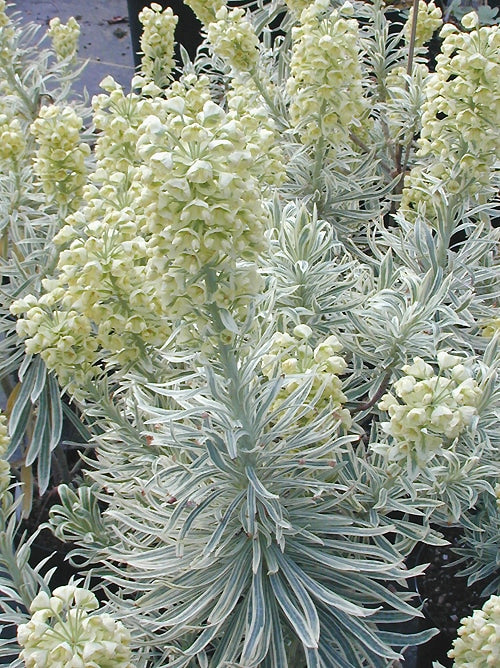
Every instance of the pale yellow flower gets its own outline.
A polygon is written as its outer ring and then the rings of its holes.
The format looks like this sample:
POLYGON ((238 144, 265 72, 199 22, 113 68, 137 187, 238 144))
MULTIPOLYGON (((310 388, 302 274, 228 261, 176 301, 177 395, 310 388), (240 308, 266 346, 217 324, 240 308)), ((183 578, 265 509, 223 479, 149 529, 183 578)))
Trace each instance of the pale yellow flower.
POLYGON ((7 419, 5 415, 0 410, 0 457, 4 456, 9 444, 10 440, 8 434, 7 423, 7 419))
POLYGON ((18 627, 18 641, 22 648, 20 656, 27 668, 133 668, 131 663, 130 634, 120 621, 116 621, 110 614, 94 612, 98 609, 98 602, 94 594, 88 590, 71 585, 56 588, 51 596, 43 592, 37 595, 30 608, 32 616, 29 622, 18 627))
POLYGON ((167 86, 170 80, 170 74, 174 65, 174 33, 178 19, 170 7, 162 11, 162 6, 157 3, 152 3, 150 7, 145 7, 139 14, 139 20, 143 26, 143 29, 140 42, 142 54, 141 63, 141 72, 138 79, 134 80, 137 85, 139 79, 142 88, 149 83, 153 83, 160 91, 167 86))
POLYGON ((301 24, 292 29, 292 53, 290 65, 290 75, 286 87, 290 100, 290 120, 304 144, 314 144, 322 135, 332 147, 348 142, 350 130, 360 125, 368 105, 363 95, 359 28, 356 19, 346 17, 343 12, 344 7, 334 10, 331 14, 323 16, 324 0, 317 0, 301 14, 301 24))
POLYGON ((298 16, 300 16, 301 12, 312 3, 312 0, 285 0, 286 4, 289 8, 291 10, 298 16))
POLYGON ((185 0, 185 4, 191 7, 202 23, 206 25, 215 20, 216 13, 226 4, 225 0, 185 0))
MULTIPOLYGON (((419 0, 415 40, 415 46, 421 46, 430 41, 434 32, 443 24, 441 9, 435 5, 433 1, 427 2, 424 0, 419 0)), ((411 7, 408 19, 405 24, 404 31, 405 39, 409 42, 413 16, 413 7, 411 7)))
POLYGON ((495 317, 488 320, 483 324, 482 335, 487 338, 491 338, 500 331, 500 315, 499 317, 495 317))
POLYGON ((246 18, 244 10, 240 8, 229 10, 225 6, 218 10, 214 21, 209 24, 207 30, 208 38, 216 54, 227 61, 237 72, 251 72, 257 67, 259 55, 259 41, 250 21, 246 18))
POLYGON ((425 464, 443 447, 461 434, 477 414, 477 407, 482 396, 482 392, 468 367, 463 364, 464 358, 441 351, 437 354, 440 371, 437 375, 432 366, 417 356, 411 364, 403 366, 402 371, 407 374, 393 384, 394 394, 390 392, 384 395, 378 405, 379 409, 388 413, 390 418, 390 422, 381 422, 381 428, 395 439, 394 447, 383 444, 374 446, 375 450, 382 452, 396 460, 410 457, 420 464, 425 464))
POLYGON ((50 20, 47 35, 51 38, 58 60, 71 59, 75 58, 78 47, 78 43, 80 35, 80 26, 74 17, 70 17, 66 24, 61 23, 60 18, 56 17, 50 20))
POLYGON ((500 665, 500 596, 492 595, 484 604, 481 610, 474 611, 472 615, 461 620, 461 625, 458 631, 458 637, 454 640, 452 649, 448 652, 448 656, 453 659, 455 668, 493 668, 500 665))

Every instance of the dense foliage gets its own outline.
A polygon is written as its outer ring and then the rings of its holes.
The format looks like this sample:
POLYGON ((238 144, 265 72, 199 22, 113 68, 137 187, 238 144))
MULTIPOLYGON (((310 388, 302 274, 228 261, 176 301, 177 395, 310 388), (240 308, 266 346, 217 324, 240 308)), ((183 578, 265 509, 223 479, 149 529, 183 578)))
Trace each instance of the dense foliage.
POLYGON ((1 373, 9 402, 0 422, 1 467, 0 576, 4 624, 18 627, 17 639, 3 638, 0 652, 16 666, 171 667, 353 668, 390 666, 408 645, 424 642, 434 631, 410 634, 406 623, 421 614, 409 584, 426 566, 408 567, 408 558, 418 543, 443 544, 440 526, 464 526, 464 574, 474 580, 487 578, 486 593, 498 593, 499 459, 499 295, 497 201, 500 148, 500 32, 497 25, 481 25, 475 12, 465 15, 460 26, 442 21, 440 8, 420 0, 404 15, 381 3, 287 0, 253 1, 243 10, 221 0, 188 2, 202 21, 206 38, 195 61, 173 62, 175 16, 155 3, 141 13, 143 61, 128 93, 108 76, 91 106, 72 97, 70 85, 77 75, 78 23, 50 22, 50 49, 34 41, 35 29, 18 26, 0 2, 1 373), (20 516, 28 516, 32 496, 57 487, 60 503, 52 507, 49 525, 57 537, 75 544, 72 554, 83 576, 51 592, 50 578, 28 564, 30 541, 20 530, 20 516), (63 415, 89 440, 81 462, 74 464, 63 432, 63 415), (431 37, 440 44, 435 63, 426 47, 431 37))

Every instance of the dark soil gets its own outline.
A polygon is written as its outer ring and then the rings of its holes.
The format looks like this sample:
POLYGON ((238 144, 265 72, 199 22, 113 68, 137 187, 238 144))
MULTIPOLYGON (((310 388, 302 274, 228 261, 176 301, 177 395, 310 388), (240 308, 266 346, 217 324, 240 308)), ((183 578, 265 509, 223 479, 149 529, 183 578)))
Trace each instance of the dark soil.
POLYGON ((437 660, 447 667, 452 667, 453 661, 446 656, 457 634, 461 619, 472 614, 474 610, 481 608, 487 597, 482 597, 481 592, 486 584, 485 580, 472 586, 467 586, 467 578, 460 577, 457 573, 465 568, 463 563, 457 564, 459 557, 451 549, 458 546, 462 533, 460 529, 452 528, 441 530, 451 545, 443 547, 435 547, 424 545, 416 558, 418 563, 430 563, 424 575, 416 579, 417 590, 424 604, 423 609, 427 621, 422 623, 422 628, 438 628, 440 633, 418 649, 417 668, 432 668, 432 662, 437 660))
MULTIPOLYGON (((65 543, 56 538, 50 530, 46 528, 39 532, 31 546, 29 563, 32 567, 36 567, 43 561, 49 559, 41 568, 41 573, 45 574, 48 570, 55 568, 51 581, 51 589, 67 584, 72 575, 77 575, 78 571, 66 559, 67 555, 76 546, 71 543, 65 543)), ((34 497, 31 515, 23 523, 21 528, 30 537, 35 533, 40 525, 48 520, 50 507, 60 502, 59 496, 56 489, 48 491, 43 497, 34 497)))

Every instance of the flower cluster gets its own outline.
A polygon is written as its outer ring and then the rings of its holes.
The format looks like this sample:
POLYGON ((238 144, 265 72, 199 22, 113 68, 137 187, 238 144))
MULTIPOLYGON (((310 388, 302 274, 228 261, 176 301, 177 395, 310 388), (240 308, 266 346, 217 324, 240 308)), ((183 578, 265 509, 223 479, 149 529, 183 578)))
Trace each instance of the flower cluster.
POLYGON ((481 610, 474 611, 472 615, 461 620, 461 626, 458 631, 458 638, 454 640, 452 649, 448 653, 449 657, 454 659, 454 665, 458 668, 492 668, 500 664, 500 596, 492 595, 484 604, 481 610))
POLYGON ((22 126, 18 118, 10 118, 5 114, 0 114, 0 160, 16 160, 23 152, 26 145, 26 142, 22 126))
MULTIPOLYGON (((240 260, 253 262, 266 246, 264 232, 268 214, 263 204, 261 163, 246 131, 246 122, 231 111, 227 113, 210 99, 208 80, 189 76, 172 85, 170 96, 165 103, 163 116, 150 116, 143 123, 137 151, 143 162, 141 171, 142 193, 140 203, 143 208, 150 256, 146 271, 148 279, 158 283, 158 294, 169 302, 162 307, 174 317, 184 316, 197 305, 216 301, 221 307, 237 296, 239 280, 233 283, 234 276, 243 277, 247 272, 240 260), (210 295, 206 280, 206 268, 225 276, 210 295)), ((251 285, 244 279, 241 285, 243 296, 251 285)), ((255 276, 255 269, 251 268, 251 275, 255 276)), ((258 280, 254 289, 259 290, 258 280)))
POLYGON ((292 52, 290 66, 291 74, 287 82, 287 91, 290 97, 290 117, 292 125, 298 133, 303 144, 311 145, 322 135, 334 147, 347 142, 350 130, 359 125, 366 108, 366 101, 363 94, 360 52, 360 38, 357 20, 345 17, 352 11, 352 6, 347 2, 339 9, 335 9, 331 14, 323 16, 330 6, 328 0, 317 0, 301 12, 300 24, 292 29, 292 52))
MULTIPOLYGON (((0 0, 0 58, 3 62, 9 60, 12 56, 11 45, 11 41, 14 36, 14 29, 5 11, 7 4, 5 0, 0 0)), ((4 86, 0 86, 0 90, 2 90, 4 86)))
POLYGON ((34 599, 30 608, 32 615, 30 622, 18 626, 18 642, 23 648, 19 658, 24 660, 26 668, 131 668, 130 634, 123 625, 108 614, 89 614, 98 609, 98 602, 94 594, 88 590, 71 585, 56 588, 50 597, 44 592, 39 593, 34 599))
POLYGON ((244 123, 248 150, 252 153, 254 168, 258 168, 262 174, 261 181, 264 195, 268 193, 268 186, 279 186, 286 180, 285 160, 279 144, 279 135, 274 120, 269 114, 257 87, 249 75, 237 74, 231 81, 230 87, 227 93, 227 103, 230 114, 244 123))
POLYGON ((9 24, 9 20, 5 12, 6 6, 6 1, 4 0, 0 0, 0 28, 3 28, 9 24))
POLYGON ((185 4, 191 7, 201 22, 205 25, 207 25, 215 20, 216 13, 223 7, 225 7, 225 0, 185 0, 185 4))
POLYGON ((152 112, 152 103, 133 94, 125 96, 122 90, 109 76, 103 83, 108 93, 94 97, 94 121, 100 133, 96 147, 97 167, 83 193, 83 205, 66 219, 66 224, 55 238, 55 242, 63 248, 59 257, 56 280, 42 282, 45 292, 39 299, 30 294, 10 307, 13 314, 26 316, 18 320, 17 331, 32 354, 40 353, 49 369, 55 370, 62 385, 72 392, 82 387, 98 372, 99 349, 104 348, 122 364, 137 358, 148 338, 161 346, 171 331, 159 326, 159 319, 155 313, 156 303, 151 303, 152 286, 146 284, 144 275, 145 243, 139 232, 136 220, 139 185, 134 180, 137 171, 134 159, 138 128, 146 115, 152 112), (142 340, 136 335, 141 330, 142 340))
POLYGON ((56 17, 50 20, 47 35, 52 39, 53 47, 56 53, 58 60, 71 59, 75 58, 78 47, 78 43, 80 35, 80 26, 74 17, 69 17, 67 24, 62 24, 60 18, 56 17))
POLYGON ((17 320, 17 331, 19 336, 26 339, 25 346, 28 354, 40 354, 48 368, 56 372, 62 386, 66 386, 70 391, 85 385, 88 379, 94 376, 96 370, 93 365, 97 362, 97 343, 92 334, 92 326, 88 317, 74 310, 64 311, 54 311, 48 306, 56 300, 53 292, 48 292, 38 300, 32 295, 15 302, 11 308, 13 315, 25 314, 24 318, 17 320))
POLYGON ((278 408, 282 402, 306 380, 312 378, 308 399, 314 400, 310 414, 306 414, 301 420, 305 422, 319 412, 327 408, 331 410, 333 416, 348 428, 352 422, 349 411, 343 407, 346 397, 342 390, 342 382, 338 376, 345 372, 347 366, 345 360, 337 354, 343 348, 336 335, 331 335, 318 344, 313 348, 310 343, 313 333, 308 325, 297 325, 292 334, 278 332, 273 336, 269 352, 262 359, 262 371, 268 378, 275 377, 276 373, 282 375, 284 384, 275 401, 274 408, 278 408))
POLYGON ((81 141, 80 132, 82 125, 82 120, 75 112, 73 108, 68 106, 61 108, 55 105, 41 107, 38 118, 31 124, 31 131, 34 135, 38 143, 34 167, 36 173, 48 198, 54 200, 61 205, 65 205, 69 208, 75 205, 81 195, 83 187, 86 182, 86 170, 85 159, 90 153, 89 145, 81 141))
POLYGON ((155 286, 145 280, 146 248, 137 219, 141 208, 138 203, 141 184, 135 179, 138 173, 135 156, 138 128, 146 116, 152 112, 154 102, 132 94, 127 97, 111 77, 102 82, 109 94, 94 97, 94 122, 99 131, 96 148, 97 168, 90 176, 91 182, 83 190, 83 206, 66 218, 66 224, 55 237, 54 242, 61 247, 56 279, 42 282, 45 292, 39 299, 29 296, 12 306, 12 312, 18 315, 25 313, 25 318, 18 321, 18 334, 26 339, 27 348, 33 353, 40 353, 49 368, 55 370, 61 383, 71 389, 81 386, 99 370, 96 364, 99 348, 105 348, 122 365, 136 359, 146 343, 161 345, 171 333, 167 323, 160 324, 161 311, 155 298, 155 286))
POLYGON ((426 98, 422 112, 422 126, 418 155, 430 160, 429 166, 418 165, 406 179, 401 208, 409 216, 430 198, 430 182, 438 180, 443 181, 448 192, 467 192, 473 195, 481 189, 490 186, 492 168, 500 153, 500 140, 497 130, 500 117, 500 29, 498 25, 477 27, 477 14, 471 13, 464 17, 463 22, 466 27, 472 28, 471 32, 462 32, 451 24, 446 24, 440 33, 443 38, 442 52, 437 58, 436 71, 426 81, 426 98))
POLYGON ((429 79, 427 90, 427 101, 424 106, 422 121, 423 126, 420 141, 420 155, 430 154, 439 159, 446 158, 451 146, 461 158, 463 169, 469 169, 473 166, 472 157, 488 162, 482 166, 485 173, 500 150, 500 141, 496 130, 499 112, 498 103, 500 87, 500 28, 496 26, 477 27, 470 33, 461 32, 453 25, 447 24, 440 34, 444 39, 442 53, 438 58, 435 75, 429 79), (461 138, 465 145, 461 148, 461 138), (458 154, 459 149, 463 155, 458 154))
POLYGON ((207 34, 214 51, 218 56, 226 60, 236 71, 247 72, 254 71, 258 63, 259 53, 259 40, 250 22, 245 16, 244 10, 240 8, 229 10, 224 6, 217 11, 215 20, 208 25, 207 34))
POLYGON ((212 302, 242 317, 249 301, 263 285, 253 262, 267 246, 265 236, 268 214, 262 199, 268 177, 271 183, 283 177, 284 169, 273 146, 275 135, 261 108, 247 109, 240 119, 234 108, 226 111, 211 101, 208 79, 189 75, 171 85, 168 97, 142 98, 133 94, 127 96, 111 79, 104 82, 109 94, 94 99, 95 125, 101 130, 96 147, 97 167, 83 193, 84 206, 69 216, 54 242, 62 246, 55 279, 43 282, 45 292, 40 299, 30 296, 13 304, 12 313, 26 316, 18 321, 18 334, 24 338, 30 353, 40 353, 50 369, 55 369, 62 384, 74 388, 100 371, 96 361, 102 350, 109 360, 124 366, 138 359, 146 346, 162 346, 181 319, 195 337, 208 320, 199 313, 212 302))
POLYGON ((173 13, 172 9, 169 7, 162 11, 162 6, 157 3, 152 3, 150 7, 145 7, 139 14, 139 19, 143 27, 140 44, 143 55, 141 61, 141 74, 133 80, 135 85, 140 83, 144 93, 151 94, 152 90, 151 85, 144 89, 148 84, 153 84, 155 92, 159 92, 168 85, 170 77, 174 64, 174 34, 178 19, 173 13))
MULTIPOLYGON (((158 318, 155 314, 154 287, 145 281, 146 243, 138 232, 133 210, 126 208, 121 212, 111 210, 104 212, 103 220, 94 220, 87 225, 81 238, 74 239, 68 248, 61 252, 58 265, 59 273, 56 290, 63 285, 65 292, 59 303, 67 315, 75 308, 88 327, 94 322, 96 341, 100 347, 120 355, 120 362, 124 363, 137 357, 141 345, 136 335, 140 334, 143 343, 161 345, 171 331, 159 326, 158 318)), ((91 352, 86 344, 86 353, 91 352)))
MULTIPOLYGON (((99 132, 95 152, 97 162, 96 171, 89 176, 95 187, 87 187, 85 200, 94 202, 94 206, 98 205, 100 190, 104 190, 103 195, 106 201, 115 202, 119 191, 121 200, 124 195, 123 191, 129 187, 135 176, 135 167, 138 163, 136 156, 136 147, 139 126, 147 116, 154 113, 160 102, 132 93, 126 95, 121 87, 111 76, 107 76, 100 85, 105 92, 95 96, 92 101, 94 124, 99 132), (113 194, 109 189, 114 189, 113 194)), ((135 199, 131 196, 125 198, 128 205, 132 205, 135 199)))
POLYGON ((382 429, 394 438, 395 446, 377 445, 373 446, 374 450, 384 452, 393 461, 409 458, 419 464, 426 464, 443 446, 444 442, 449 442, 458 437, 467 427, 477 413, 477 409, 482 393, 470 370, 464 363, 464 358, 441 351, 436 355, 440 373, 436 374, 432 366, 417 356, 412 364, 403 366, 402 371, 407 374, 394 383, 395 396, 391 393, 384 394, 378 408, 389 413, 390 422, 381 422, 382 429))
MULTIPOLYGON (((422 46, 431 40, 433 33, 442 25, 442 14, 441 9, 434 4, 433 0, 427 3, 425 0, 419 0, 415 40, 415 46, 422 46)), ((412 23, 413 21, 413 7, 411 7, 408 19, 404 28, 404 35, 407 42, 409 42, 412 23)))

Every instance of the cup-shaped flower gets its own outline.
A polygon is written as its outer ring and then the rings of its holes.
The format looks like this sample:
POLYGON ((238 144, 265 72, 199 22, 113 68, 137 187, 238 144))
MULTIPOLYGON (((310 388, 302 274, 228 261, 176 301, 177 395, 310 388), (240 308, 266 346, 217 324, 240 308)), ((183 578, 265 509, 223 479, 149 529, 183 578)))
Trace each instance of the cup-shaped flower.
POLYGON ((50 20, 47 35, 51 38, 54 50, 58 60, 75 59, 78 47, 78 43, 80 35, 80 26, 74 17, 70 17, 67 23, 63 24, 59 17, 55 17, 50 20))
POLYGON ((402 371, 406 374, 394 383, 394 395, 390 392, 384 395, 378 405, 379 409, 388 413, 391 421, 381 423, 382 430, 394 438, 395 443, 392 447, 382 444, 373 446, 375 450, 386 453, 394 460, 408 459, 419 465, 425 465, 444 447, 458 437, 471 423, 476 415, 482 392, 469 367, 464 364, 465 359, 441 350, 437 356, 439 371, 437 375, 432 366, 419 357, 415 358, 412 364, 404 365, 402 371))
POLYGON ((466 668, 470 666, 477 668, 492 668, 500 663, 500 596, 492 595, 484 604, 480 610, 474 611, 472 615, 461 620, 461 625, 458 631, 458 638, 454 640, 452 648, 447 655, 454 660, 454 665, 458 668, 466 668))
MULTIPOLYGON (((415 46, 422 46, 431 40, 433 33, 443 24, 441 9, 435 5, 434 1, 427 2, 424 0, 419 0, 417 18, 415 41, 415 46)), ((413 7, 411 7, 408 18, 404 28, 405 41, 409 42, 414 13, 413 7)))
MULTIPOLYGON (((150 7, 145 7, 139 14, 139 20, 143 27, 140 43, 142 52, 141 65, 141 71, 138 78, 134 80, 136 84, 140 82, 142 88, 152 83, 158 93, 170 83, 170 75, 174 65, 174 34, 178 19, 169 6, 164 11, 159 3, 152 3, 150 7)), ((148 86, 148 94, 153 90, 148 86)))
POLYGON ((292 29, 292 52, 290 64, 290 76, 287 82, 287 91, 290 97, 290 120, 304 144, 311 145, 323 136, 333 148, 344 143, 349 139, 349 131, 360 124, 360 120, 367 108, 362 86, 362 70, 360 62, 360 46, 358 20, 348 17, 351 7, 349 3, 329 14, 323 15, 329 4, 318 0, 302 12, 299 25, 292 29))
POLYGON ((131 668, 130 634, 122 624, 107 613, 97 613, 98 602, 94 594, 88 590, 72 585, 56 588, 51 596, 44 592, 39 593, 33 601, 30 610, 32 614, 30 621, 18 627, 18 642, 23 648, 19 656, 28 668, 131 668))

